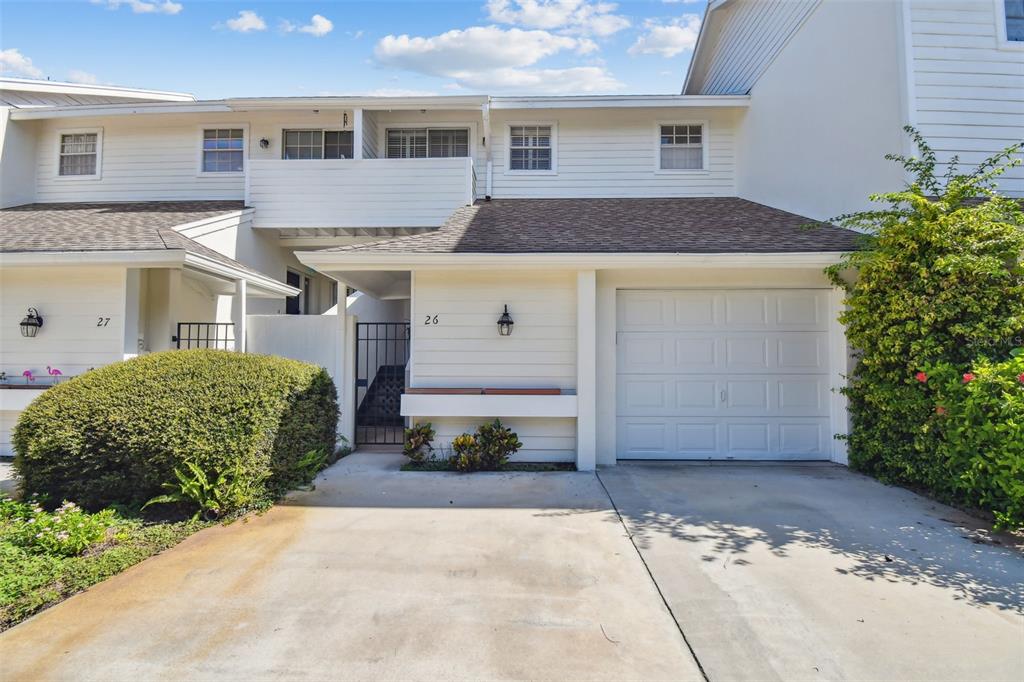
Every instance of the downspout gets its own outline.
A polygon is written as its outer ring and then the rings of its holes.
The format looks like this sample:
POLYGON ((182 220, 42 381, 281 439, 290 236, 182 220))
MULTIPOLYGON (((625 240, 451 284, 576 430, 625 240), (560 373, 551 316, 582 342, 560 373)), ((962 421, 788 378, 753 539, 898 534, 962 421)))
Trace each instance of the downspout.
POLYGON ((488 97, 488 101, 482 105, 483 146, 484 146, 486 170, 485 171, 485 201, 490 201, 492 194, 493 172, 493 166, 491 144, 490 103, 490 97, 488 97))

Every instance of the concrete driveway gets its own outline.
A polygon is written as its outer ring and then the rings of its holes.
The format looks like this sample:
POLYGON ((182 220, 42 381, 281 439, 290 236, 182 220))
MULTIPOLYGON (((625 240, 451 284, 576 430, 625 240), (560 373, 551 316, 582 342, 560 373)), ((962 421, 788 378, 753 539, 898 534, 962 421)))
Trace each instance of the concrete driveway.
POLYGON ((174 549, 61 604, 0 636, 0 659, 5 680, 270 679, 597 679, 620 680, 857 679, 1016 679, 1024 662, 1024 617, 1021 613, 1024 559, 1018 551, 990 538, 953 510, 834 467, 627 465, 593 474, 484 474, 472 476, 398 473, 399 456, 357 453, 330 469, 312 492, 299 494, 264 516, 199 533, 174 549))
POLYGON ((296 495, 286 504, 248 522, 202 531, 173 549, 79 595, 0 635, 0 677, 4 680, 253 680, 622 679, 701 680, 701 674, 595 476, 586 473, 461 475, 398 472, 401 456, 355 453, 327 471, 314 492, 296 495))
POLYGON ((779 466, 631 464, 599 472, 649 569, 710 680, 1020 680, 1024 663, 1024 556, 1011 537, 992 537, 972 518, 898 488, 891 488, 835 465, 779 466))

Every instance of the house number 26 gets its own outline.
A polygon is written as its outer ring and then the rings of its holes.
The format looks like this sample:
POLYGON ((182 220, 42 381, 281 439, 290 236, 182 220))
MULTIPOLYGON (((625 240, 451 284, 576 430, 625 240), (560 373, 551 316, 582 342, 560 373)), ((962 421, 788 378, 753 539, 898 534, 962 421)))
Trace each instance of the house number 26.
POLYGON ((424 324, 428 326, 431 325, 435 325, 439 324, 439 319, 437 314, 433 315, 426 315, 424 324))

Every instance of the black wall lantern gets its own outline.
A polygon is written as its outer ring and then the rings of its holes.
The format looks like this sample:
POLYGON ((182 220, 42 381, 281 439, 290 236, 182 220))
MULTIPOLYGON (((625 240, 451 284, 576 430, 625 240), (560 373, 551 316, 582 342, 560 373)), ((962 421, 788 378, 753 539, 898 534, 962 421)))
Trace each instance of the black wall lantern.
POLYGON ((43 319, 35 308, 28 308, 28 315, 21 321, 20 326, 22 336, 30 338, 35 337, 38 331, 43 325, 43 319))
POLYGON ((511 335, 514 322, 509 313, 507 303, 504 307, 504 311, 500 318, 497 321, 500 336, 509 336, 511 335))

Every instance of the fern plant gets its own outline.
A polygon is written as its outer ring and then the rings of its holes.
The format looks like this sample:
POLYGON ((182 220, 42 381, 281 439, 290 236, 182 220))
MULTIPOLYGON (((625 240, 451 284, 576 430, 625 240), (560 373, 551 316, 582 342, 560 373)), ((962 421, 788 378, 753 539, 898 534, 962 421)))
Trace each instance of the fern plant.
POLYGON ((230 475, 226 471, 218 473, 215 478, 207 475, 195 462, 185 461, 186 472, 176 467, 173 472, 178 482, 162 484, 168 492, 150 499, 143 505, 142 510, 154 504, 184 504, 196 506, 196 511, 192 518, 196 520, 201 516, 207 520, 215 520, 226 512, 244 506, 251 498, 240 474, 240 463, 230 475))

